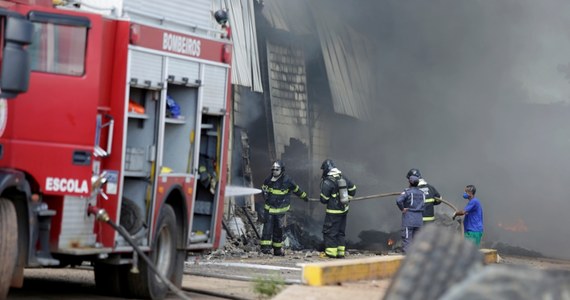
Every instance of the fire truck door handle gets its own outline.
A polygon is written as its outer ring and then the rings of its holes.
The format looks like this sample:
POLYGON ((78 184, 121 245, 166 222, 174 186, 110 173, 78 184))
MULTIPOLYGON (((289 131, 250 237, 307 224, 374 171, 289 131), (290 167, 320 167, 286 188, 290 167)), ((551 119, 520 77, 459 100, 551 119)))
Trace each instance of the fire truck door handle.
POLYGON ((112 116, 110 115, 106 115, 104 116, 110 120, 107 123, 97 126, 101 129, 108 127, 107 143, 107 147, 105 151, 98 145, 96 145, 95 150, 95 156, 100 157, 106 157, 110 156, 112 148, 112 144, 114 128, 114 120, 112 116))
POLYGON ((110 119, 108 123, 103 125, 103 127, 109 126, 108 138, 107 143, 107 156, 111 155, 112 148, 112 144, 114 128, 114 120, 112 116, 108 115, 105 115, 110 119))
POLYGON ((72 156, 72 160, 73 164, 78 165, 89 165, 91 161, 90 156, 91 155, 90 152, 81 150, 74 150, 72 156))

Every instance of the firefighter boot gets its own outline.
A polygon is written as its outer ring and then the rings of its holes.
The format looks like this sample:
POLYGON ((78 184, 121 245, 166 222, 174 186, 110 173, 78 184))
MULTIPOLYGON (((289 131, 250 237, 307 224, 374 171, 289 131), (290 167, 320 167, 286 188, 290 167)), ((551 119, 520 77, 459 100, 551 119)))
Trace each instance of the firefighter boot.
POLYGON ((345 246, 340 246, 336 249, 338 249, 337 256, 338 257, 335 257, 340 259, 345 258, 345 246))
POLYGON ((274 248, 273 255, 276 256, 285 256, 285 255, 284 251, 280 248, 274 248))

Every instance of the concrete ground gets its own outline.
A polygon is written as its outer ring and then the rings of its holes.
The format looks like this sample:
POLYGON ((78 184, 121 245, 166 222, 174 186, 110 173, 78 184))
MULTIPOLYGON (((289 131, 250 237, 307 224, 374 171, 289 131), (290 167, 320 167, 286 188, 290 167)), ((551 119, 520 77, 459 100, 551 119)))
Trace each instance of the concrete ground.
POLYGON ((279 300, 299 299, 314 300, 325 300, 368 299, 382 299, 390 281, 388 278, 383 280, 376 280, 346 283, 338 286, 324 286, 318 287, 299 285, 290 286, 283 290, 282 292, 272 299, 279 300))
MULTIPOLYGON (((355 282, 346 282, 339 285, 310 286, 296 283, 287 285, 275 296, 271 299, 283 300, 296 299, 321 300, 374 299, 382 299, 390 283, 390 279, 383 279, 381 280, 366 280, 355 282)), ((184 287, 201 290, 211 290, 213 286, 218 286, 220 292, 235 298, 236 299, 263 299, 260 294, 256 293, 253 287, 254 283, 240 280, 233 280, 225 278, 213 278, 190 275, 185 275, 184 283, 184 287)), ((542 258, 508 256, 499 258, 499 264, 528 266, 538 269, 561 269, 570 270, 570 261, 542 258)), ((294 259, 288 258, 276 258, 263 261, 262 259, 244 259, 238 260, 243 264, 256 264, 258 263, 276 265, 286 265, 292 268, 294 259)), ((228 264, 224 266, 227 272, 231 270, 235 265, 228 264)), ((264 273, 261 271, 241 270, 250 273, 255 272, 259 275, 264 273)), ((298 276, 299 272, 291 272, 298 276)), ((287 274, 286 278, 294 274, 287 274)), ((214 266, 208 265, 209 269, 214 266)), ((213 268, 218 272, 221 270, 213 268)))

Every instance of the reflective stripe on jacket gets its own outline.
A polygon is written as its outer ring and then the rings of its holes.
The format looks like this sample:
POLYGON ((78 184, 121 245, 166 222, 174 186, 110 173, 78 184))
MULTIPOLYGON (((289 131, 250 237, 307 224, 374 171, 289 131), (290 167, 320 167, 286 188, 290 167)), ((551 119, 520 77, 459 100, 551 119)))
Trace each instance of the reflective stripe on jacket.
POLYGON ((438 205, 442 203, 435 198, 441 198, 441 196, 437 190, 433 186, 429 184, 421 177, 418 187, 425 195, 425 199, 423 215, 423 222, 435 221, 435 210, 434 205, 438 205))
POLYGON ((342 177, 346 180, 349 199, 355 195, 356 191, 356 186, 337 169, 335 168, 328 173, 326 177, 322 179, 321 185, 320 202, 327 205, 326 213, 333 214, 343 214, 348 212, 349 208, 349 204, 344 204, 340 202, 337 180, 342 177))
POLYGON ((265 198, 265 209, 269 211, 270 214, 281 214, 287 212, 290 208, 290 198, 291 192, 301 198, 307 195, 287 174, 282 174, 276 181, 272 181, 272 175, 266 178, 262 187, 263 194, 265 198))

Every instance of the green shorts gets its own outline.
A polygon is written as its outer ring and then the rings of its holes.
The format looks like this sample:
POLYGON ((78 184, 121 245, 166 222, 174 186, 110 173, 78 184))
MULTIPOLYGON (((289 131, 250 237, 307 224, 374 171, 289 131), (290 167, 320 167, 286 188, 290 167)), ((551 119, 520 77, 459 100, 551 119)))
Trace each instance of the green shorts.
POLYGON ((469 240, 479 247, 480 247, 481 243, 482 235, 483 237, 483 232, 477 232, 467 231, 463 233, 466 240, 469 240))

